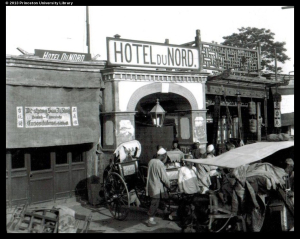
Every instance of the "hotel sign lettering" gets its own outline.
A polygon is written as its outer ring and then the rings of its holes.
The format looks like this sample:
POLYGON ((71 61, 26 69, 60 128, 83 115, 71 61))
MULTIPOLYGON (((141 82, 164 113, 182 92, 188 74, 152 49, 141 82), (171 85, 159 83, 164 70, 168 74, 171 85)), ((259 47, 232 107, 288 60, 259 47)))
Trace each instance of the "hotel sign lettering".
POLYGON ((163 68, 182 69, 186 69, 197 70, 200 68, 199 61, 199 52, 198 48, 194 47, 184 47, 176 45, 164 44, 130 40, 122 39, 111 38, 107 37, 107 57, 108 65, 113 65, 147 67, 163 68))
POLYGON ((39 49, 35 49, 35 56, 39 56, 40 58, 47 59, 60 60, 64 61, 77 62, 90 61, 91 59, 91 54, 83 53, 69 52, 55 51, 43 50, 39 49))
POLYGON ((59 127, 74 126, 78 126, 77 107, 38 107, 24 107, 24 110, 22 106, 17 106, 17 128, 24 128, 22 127, 28 128, 51 127, 59 127), (25 122, 22 122, 24 118, 25 122), (23 112, 25 113, 23 117, 23 112))

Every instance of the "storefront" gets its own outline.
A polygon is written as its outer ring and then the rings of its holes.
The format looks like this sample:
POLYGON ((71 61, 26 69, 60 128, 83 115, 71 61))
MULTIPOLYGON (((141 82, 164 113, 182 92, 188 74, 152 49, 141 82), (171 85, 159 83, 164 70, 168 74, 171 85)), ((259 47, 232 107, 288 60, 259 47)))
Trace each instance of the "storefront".
POLYGON ((6 56, 6 201, 8 205, 13 205, 25 203, 35 203, 66 198, 82 193, 87 190, 86 180, 97 173, 97 162, 96 147, 99 142, 100 134, 99 107, 101 100, 101 80, 100 69, 104 68, 104 62, 72 62, 65 60, 42 59, 37 56, 6 56))
POLYGON ((170 151, 173 139, 177 139, 183 152, 188 153, 191 144, 196 141, 201 142, 204 148, 207 142, 206 135, 206 123, 205 84, 208 73, 199 71, 199 47, 180 46, 176 45, 121 39, 116 34, 115 38, 107 38, 108 61, 107 67, 101 71, 105 87, 103 94, 103 105, 101 114, 102 130, 102 145, 103 155, 99 172, 103 171, 113 157, 113 153, 117 146, 126 141, 136 139, 140 141, 142 146, 141 163, 147 163, 157 151, 156 146, 160 145, 170 151), (158 102, 166 113, 163 123, 160 127, 155 127, 149 113, 158 102))
MULTIPOLYGON (((260 49, 253 50, 237 48, 202 42, 197 29, 195 41, 179 45, 171 45, 167 39, 165 43, 159 43, 122 39, 117 35, 113 38, 107 37, 107 61, 83 61, 84 54, 60 54, 65 58, 59 59, 59 52, 44 52, 38 49, 35 56, 6 56, 6 194, 7 204, 33 203, 69 197, 87 190, 87 181, 94 176, 99 177, 102 183, 104 170, 109 164, 118 145, 129 140, 139 140, 142 146, 141 163, 147 164, 156 152, 158 144, 171 151, 173 140, 177 140, 182 151, 187 155, 196 141, 204 148, 211 143, 222 149, 217 153, 225 152, 224 144, 231 138, 242 138, 245 143, 264 140, 266 134, 270 129, 270 122, 278 122, 278 117, 268 115, 269 105, 274 103, 270 98, 269 88, 279 83, 287 83, 283 76, 276 80, 260 75, 260 49), (149 114, 158 103, 165 113, 163 119, 153 119, 149 114), (232 128, 226 127, 229 118, 233 121, 232 128)), ((94 196, 89 195, 89 201, 94 196)))
POLYGON ((165 43, 157 43, 123 39, 118 35, 113 38, 107 38, 107 66, 102 72, 105 89, 103 93, 103 105, 101 113, 102 141, 103 153, 99 172, 101 173, 113 157, 114 150, 120 143, 130 140, 136 139, 140 141, 142 146, 141 163, 147 163, 156 152, 156 145, 160 145, 171 151, 172 140, 177 140, 183 152, 188 154, 194 142, 200 142, 201 147, 206 147, 207 143, 222 144, 223 149, 220 153, 224 152, 225 143, 230 138, 241 138, 246 142, 265 140, 268 129, 268 113, 269 88, 285 81, 281 78, 274 80, 261 75, 260 70, 260 46, 253 50, 230 47, 201 41, 200 30, 196 30, 195 41, 180 45, 171 45, 167 39, 165 43), (156 104, 157 100, 166 113, 162 127, 155 127, 149 113, 156 104), (229 131, 225 127, 228 114, 235 122, 236 128, 229 131), (217 124, 214 124, 216 95, 220 102, 219 106, 217 124))

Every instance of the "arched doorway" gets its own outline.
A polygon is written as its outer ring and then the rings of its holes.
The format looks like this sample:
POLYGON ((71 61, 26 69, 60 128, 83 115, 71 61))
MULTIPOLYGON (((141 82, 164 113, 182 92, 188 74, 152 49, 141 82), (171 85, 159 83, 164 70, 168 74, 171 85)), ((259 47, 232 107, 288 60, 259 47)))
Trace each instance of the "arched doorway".
MULTIPOLYGON (((140 157, 141 163, 148 163, 149 161, 157 151, 157 146, 160 145, 164 147, 165 149, 170 150, 172 149, 172 143, 175 138, 181 143, 189 143, 186 138, 179 137, 180 131, 184 128, 180 126, 180 118, 184 115, 189 114, 192 108, 188 100, 182 96, 174 93, 152 93, 141 98, 138 102, 135 109, 137 112, 135 116, 135 138, 141 142, 142 148, 142 152, 140 157), (153 127, 151 119, 149 113, 156 103, 156 99, 159 99, 160 104, 166 112, 166 116, 162 127, 153 127)), ((187 131, 191 132, 191 123, 188 123, 188 127, 187 131)), ((190 116, 186 118, 190 121, 190 116)))

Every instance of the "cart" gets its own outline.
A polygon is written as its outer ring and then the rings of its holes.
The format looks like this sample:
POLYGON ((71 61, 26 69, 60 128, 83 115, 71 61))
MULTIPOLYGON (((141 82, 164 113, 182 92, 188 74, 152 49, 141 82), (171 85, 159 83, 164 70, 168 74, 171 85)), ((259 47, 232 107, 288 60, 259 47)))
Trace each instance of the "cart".
POLYGON ((111 213, 114 218, 121 221, 125 219, 129 212, 130 206, 133 202, 139 204, 141 201, 144 202, 146 197, 145 188, 146 183, 144 175, 140 172, 139 167, 139 157, 141 153, 141 146, 140 142, 136 140, 133 140, 120 144, 114 152, 115 157, 114 158, 110 165, 106 168, 104 176, 104 194, 107 206, 111 213))
MULTIPOLYGON (((140 207, 149 209, 150 203, 150 198, 146 194, 147 166, 139 165, 139 157, 141 153, 141 145, 137 139, 120 144, 114 152, 115 158, 105 170, 104 177, 104 193, 107 206, 114 218, 120 221, 126 219, 130 209, 131 204, 138 204, 140 207)), ((180 200, 180 194, 178 191, 178 171, 181 166, 184 155, 181 151, 168 151, 167 154, 169 163, 166 164, 166 171, 171 183, 171 189, 169 192, 169 198, 167 203, 169 208, 180 200)))
POLYGON ((283 169, 272 165, 270 161, 265 163, 263 159, 282 149, 289 148, 294 146, 294 141, 287 141, 285 142, 260 142, 247 145, 231 150, 214 158, 204 159, 182 159, 185 161, 207 165, 217 166, 224 169, 230 169, 230 174, 235 180, 232 197, 231 207, 227 207, 221 202, 217 196, 217 192, 210 192, 209 196, 209 202, 208 211, 206 215, 207 219, 206 229, 211 232, 230 231, 251 231, 258 232, 263 228, 266 211, 271 213, 275 211, 279 212, 280 216, 280 224, 282 232, 290 230, 294 227, 293 223, 294 215, 294 205, 293 200, 289 195, 288 179, 286 174, 283 169), (261 180, 260 182, 269 182, 272 186, 260 185, 254 190, 256 180, 261 180), (234 224, 230 223, 230 221, 234 221, 234 224))

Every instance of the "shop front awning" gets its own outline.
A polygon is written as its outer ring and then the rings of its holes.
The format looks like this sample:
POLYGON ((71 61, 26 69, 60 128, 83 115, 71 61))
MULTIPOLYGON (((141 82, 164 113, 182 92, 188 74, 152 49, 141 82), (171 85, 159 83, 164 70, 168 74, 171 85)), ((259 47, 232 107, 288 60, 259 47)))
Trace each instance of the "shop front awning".
POLYGON ((207 165, 211 165, 220 167, 229 168, 235 168, 244 165, 252 163, 260 160, 282 149, 288 148, 294 146, 294 141, 290 141, 274 142, 259 142, 247 145, 233 149, 218 156, 213 158, 205 159, 183 159, 184 161, 188 161, 194 163, 199 163, 207 165))

